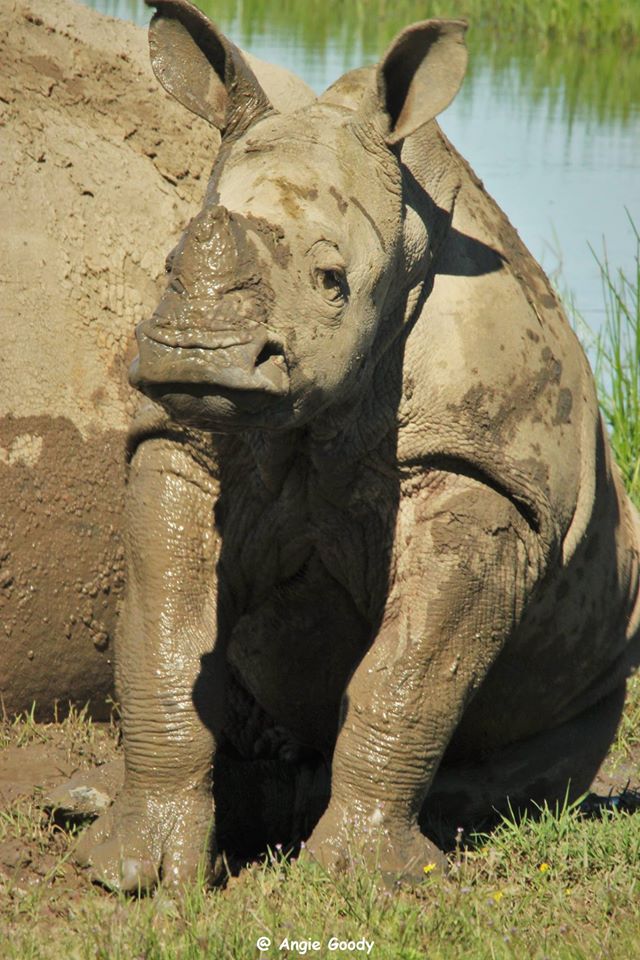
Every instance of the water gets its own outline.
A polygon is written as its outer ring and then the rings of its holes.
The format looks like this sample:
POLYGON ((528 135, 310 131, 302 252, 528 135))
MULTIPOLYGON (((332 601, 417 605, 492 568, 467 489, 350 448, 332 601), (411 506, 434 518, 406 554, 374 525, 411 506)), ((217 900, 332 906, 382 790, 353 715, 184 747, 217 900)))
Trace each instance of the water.
MULTIPOLYGON (((535 45, 520 38, 495 40, 495 33, 479 25, 469 33, 470 69, 461 93, 441 118, 442 127, 510 218, 529 248, 594 329, 600 325, 604 311, 599 270, 589 246, 602 256, 604 237, 609 264, 633 276, 635 245, 626 210, 640 227, 640 57, 636 51, 609 47, 591 52, 582 44, 535 45)), ((407 13, 404 6, 399 23, 391 12, 374 17, 365 4, 344 0, 340 5, 303 3, 299 0, 216 0, 215 5, 202 0, 202 8, 212 7, 218 24, 235 43, 265 60, 281 64, 299 74, 319 93, 349 68, 375 61, 390 39, 405 23, 424 17, 424 3, 407 13)), ((151 15, 140 0, 86 0, 103 12, 144 23, 151 15)), ((378 0, 378 14, 387 7, 378 0)))

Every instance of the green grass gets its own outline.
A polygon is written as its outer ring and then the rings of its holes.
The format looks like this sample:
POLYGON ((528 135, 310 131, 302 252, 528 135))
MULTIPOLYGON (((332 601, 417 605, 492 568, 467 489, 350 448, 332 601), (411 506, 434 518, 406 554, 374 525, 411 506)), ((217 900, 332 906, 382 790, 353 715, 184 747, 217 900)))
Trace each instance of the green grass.
MULTIPOLYGON (((319 940, 323 947, 306 955, 345 958, 346 951, 329 951, 330 938, 375 941, 371 956, 379 960, 409 960, 449 958, 532 958, 596 958, 631 960, 640 939, 640 832, 631 814, 607 812, 602 819, 584 818, 575 806, 554 811, 543 810, 538 820, 506 821, 489 836, 474 836, 454 857, 448 879, 427 878, 419 889, 386 889, 375 872, 359 869, 335 881, 308 863, 291 863, 275 856, 251 867, 222 890, 207 891, 197 884, 187 889, 181 903, 158 897, 137 901, 109 895, 89 886, 65 897, 65 852, 58 849, 61 864, 32 885, 9 881, 2 893, 0 948, 6 960, 71 957, 105 960, 195 960, 199 958, 258 958, 257 939, 266 935, 273 945, 262 957, 292 957, 301 955, 300 949, 277 949, 284 940, 319 940)), ((38 813, 31 807, 0 821, 0 830, 25 831, 38 813)), ((41 827, 38 841, 45 847, 55 840, 41 827)))
POLYGON ((624 711, 617 732, 615 740, 610 749, 608 763, 613 775, 623 765, 632 765, 630 769, 635 770, 636 787, 640 781, 640 673, 636 672, 627 683, 627 696, 624 711))
MULTIPOLYGON (((360 38, 366 52, 381 30, 399 30, 408 23, 430 17, 457 17, 466 19, 479 30, 490 31, 495 37, 505 41, 527 37, 545 42, 580 42, 596 49, 611 43, 624 47, 634 47, 640 39, 640 10, 634 0, 496 0, 433 0, 426 6, 418 0, 363 0, 347 3, 342 0, 327 0, 322 4, 308 4, 303 0, 283 0, 278 5, 269 0, 254 0, 242 4, 240 15, 245 28, 277 30, 281 25, 301 25, 304 37, 310 46, 317 44, 319 38, 329 37, 341 30, 360 38)), ((221 18, 237 15, 238 7, 233 0, 199 0, 199 6, 211 15, 221 18)))
MULTIPOLYGON (((470 54, 468 79, 459 96, 468 97, 474 73, 489 74, 490 82, 501 94, 536 103, 543 101, 550 117, 560 114, 569 125, 577 115, 601 122, 627 122, 635 115, 640 99, 640 4, 635 0, 453 0, 401 0, 330 0, 316 4, 303 0, 242 0, 198 0, 198 5, 228 34, 251 50, 266 37, 275 44, 304 51, 309 61, 340 57, 343 70, 379 59, 393 36, 409 23, 429 17, 462 17, 470 22, 467 38, 470 54)), ((141 0, 83 0, 90 5, 112 15, 125 16, 140 23, 148 22, 149 10, 141 0)))
POLYGON ((35 703, 30 710, 13 717, 3 716, 0 722, 0 750, 10 746, 19 747, 34 743, 49 744, 52 740, 52 731, 55 731, 55 740, 63 743, 68 757, 79 760, 96 757, 96 750, 100 751, 105 735, 114 740, 119 736, 114 715, 109 724, 92 722, 87 705, 79 709, 71 704, 64 712, 64 716, 59 716, 57 707, 54 713, 54 722, 50 724, 38 723, 35 718, 36 708, 35 703))
MULTIPOLYGON (((528 36, 546 41, 577 42, 596 48, 612 43, 626 48, 635 46, 640 41, 640 7, 635 0, 432 0, 427 6, 420 0, 327 0, 320 4, 311 4, 304 0, 245 0, 239 5, 236 0, 197 0, 197 5, 213 18, 228 21, 238 17, 246 30, 278 32, 283 26, 299 28, 301 37, 314 49, 338 33, 359 36, 366 51, 379 26, 389 24, 395 30, 412 21, 429 17, 462 17, 504 38, 528 36)), ((91 5, 111 14, 141 21, 150 15, 142 0, 87 0, 91 5)))
POLYGON ((620 270, 614 272, 608 261, 606 250, 601 258, 597 258, 602 278, 606 314, 603 328, 596 340, 596 361, 595 370, 601 407, 608 426, 613 452, 621 471, 627 490, 634 501, 640 508, 640 232, 629 216, 635 239, 635 276, 628 277, 620 270))

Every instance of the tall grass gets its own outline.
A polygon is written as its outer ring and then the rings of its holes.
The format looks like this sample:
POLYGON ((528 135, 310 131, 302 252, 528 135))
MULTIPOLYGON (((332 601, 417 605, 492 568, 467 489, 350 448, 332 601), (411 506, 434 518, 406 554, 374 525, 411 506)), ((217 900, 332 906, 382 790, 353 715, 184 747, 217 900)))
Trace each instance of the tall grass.
MULTIPOLYGON (((422 0, 329 0, 316 4, 303 0, 242 0, 196 0, 197 6, 219 20, 239 19, 260 29, 267 24, 272 32, 284 25, 299 24, 307 27, 305 33, 311 46, 316 46, 322 37, 356 26, 365 37, 386 21, 403 25, 413 20, 436 16, 462 17, 489 28, 500 37, 531 37, 541 41, 577 42, 595 48, 611 43, 628 48, 636 46, 640 40, 640 4, 635 0, 432 0, 426 6, 422 0)), ((108 14, 144 21, 150 16, 143 0, 84 0, 108 14)))
POLYGON ((629 214, 636 245, 634 275, 629 277, 621 270, 614 271, 609 263, 605 247, 602 257, 595 256, 601 272, 605 310, 605 321, 595 343, 596 356, 595 371, 600 403, 609 431, 613 450, 628 491, 633 501, 640 507, 640 232, 629 214))
MULTIPOLYGON (((466 40, 470 51, 468 77, 488 71, 491 84, 504 95, 527 99, 532 104, 548 98, 549 116, 560 113, 569 124, 578 113, 597 122, 630 121, 640 102, 640 0, 432 0, 425 4, 425 0, 326 0, 322 4, 303 0, 196 0, 197 4, 232 38, 253 53, 266 37, 288 49, 305 52, 308 64, 322 64, 330 57, 333 68, 344 71, 378 59, 394 35, 408 23, 428 17, 464 17, 470 23, 466 40)), ((82 0, 105 13, 146 23, 152 13, 142 0, 82 0)), ((460 93, 464 99, 471 85, 467 82, 460 93)))

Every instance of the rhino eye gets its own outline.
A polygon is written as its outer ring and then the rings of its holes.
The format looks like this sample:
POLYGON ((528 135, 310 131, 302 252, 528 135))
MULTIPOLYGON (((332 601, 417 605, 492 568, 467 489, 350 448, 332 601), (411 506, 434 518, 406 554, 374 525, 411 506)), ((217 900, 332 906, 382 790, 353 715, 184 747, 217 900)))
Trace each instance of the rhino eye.
POLYGON ((342 270, 336 269, 317 269, 316 274, 316 283, 319 290, 325 298, 332 303, 339 303, 344 302, 347 298, 348 288, 345 274, 342 270))

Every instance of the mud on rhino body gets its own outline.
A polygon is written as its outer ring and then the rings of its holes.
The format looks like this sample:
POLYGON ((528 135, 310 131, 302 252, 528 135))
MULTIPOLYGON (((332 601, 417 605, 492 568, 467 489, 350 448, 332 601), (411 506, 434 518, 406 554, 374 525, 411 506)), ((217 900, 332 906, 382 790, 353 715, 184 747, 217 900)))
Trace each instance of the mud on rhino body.
POLYGON ((177 99, 224 133, 204 204, 168 259, 168 287, 153 317, 140 324, 131 382, 150 399, 132 428, 127 515, 128 582, 116 664, 127 760, 124 786, 113 807, 86 832, 79 854, 104 882, 127 889, 192 876, 213 822, 212 855, 220 838, 225 802, 242 823, 242 791, 225 800, 225 777, 268 777, 291 769, 291 792, 265 830, 271 842, 304 838, 312 855, 330 867, 346 862, 353 844, 365 843, 387 873, 420 876, 423 864, 443 859, 418 826, 428 813, 471 818, 495 805, 575 796, 588 787, 616 729, 628 676, 639 655, 638 522, 612 463, 587 362, 542 271, 433 119, 456 94, 466 66, 462 22, 433 20, 401 32, 377 67, 348 73, 311 106, 288 115, 277 113, 234 47, 191 4, 160 1, 150 29, 152 61, 159 80, 177 99))

